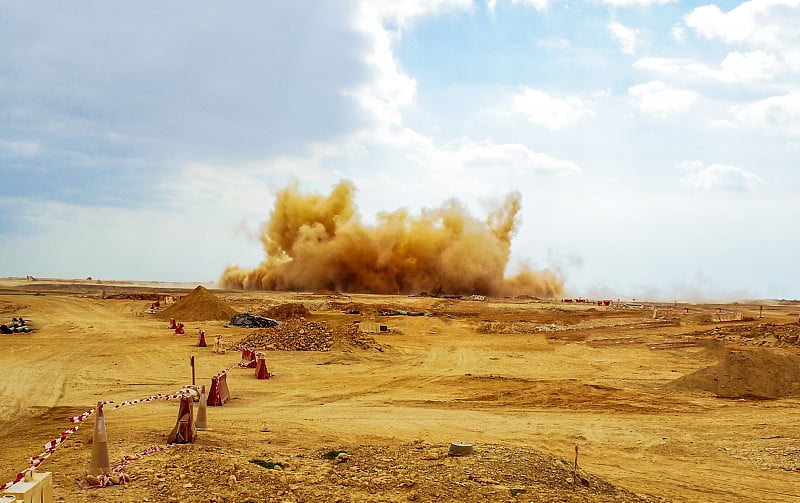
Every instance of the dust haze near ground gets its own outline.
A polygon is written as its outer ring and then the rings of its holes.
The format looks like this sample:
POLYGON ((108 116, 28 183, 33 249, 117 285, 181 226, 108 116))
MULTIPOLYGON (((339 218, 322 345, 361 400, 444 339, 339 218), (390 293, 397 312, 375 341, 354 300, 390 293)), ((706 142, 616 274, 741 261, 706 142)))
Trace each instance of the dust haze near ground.
POLYGON ((509 194, 500 206, 490 213, 484 222, 475 218, 456 200, 452 199, 437 208, 424 210, 416 217, 404 209, 378 215, 376 225, 367 225, 362 222, 354 202, 355 186, 344 180, 334 187, 329 195, 303 194, 295 184, 278 192, 268 223, 264 224, 261 240, 266 254, 265 260, 252 271, 232 265, 225 270, 220 281, 223 288, 253 290, 312 290, 327 289, 336 291, 382 293, 417 293, 422 291, 438 294, 526 295, 552 297, 562 293, 563 280, 551 271, 526 268, 508 279, 505 274, 509 262, 511 241, 518 229, 521 195, 517 192, 509 194))
POLYGON ((146 312, 154 300, 188 295, 196 285, 146 284, 88 281, 0 279, 0 317, 24 316, 35 328, 34 333, 0 335, 0 484, 12 479, 45 444, 73 425, 66 419, 92 408, 100 400, 124 401, 174 391, 191 382, 190 356, 196 357, 197 383, 209 385, 211 376, 241 360, 239 350, 216 355, 211 347, 197 348, 198 329, 233 341, 262 340, 265 348, 319 336, 317 326, 333 334, 329 350, 266 351, 270 380, 256 380, 252 369, 232 369, 227 377, 232 399, 224 406, 208 408, 209 431, 200 431, 196 443, 145 456, 136 455, 151 446, 163 446, 178 417, 178 402, 159 400, 106 413, 111 462, 128 455, 129 485, 84 489, 92 446, 92 424, 84 424, 39 469, 53 474, 56 498, 68 503, 201 502, 205 503, 290 502, 567 502, 800 502, 800 449, 796 425, 800 424, 800 390, 787 384, 776 391, 769 385, 798 368, 797 358, 762 358, 772 352, 800 354, 800 301, 767 301, 732 304, 568 304, 560 301, 490 297, 486 302, 413 296, 292 292, 210 291, 235 311, 277 315, 301 312, 287 307, 300 303, 308 312, 274 333, 231 326, 224 320, 186 322, 186 335, 175 335, 166 321, 146 312), (476 453, 463 458, 446 457, 449 442, 472 442, 476 453), (353 334, 355 321, 368 332, 350 342, 336 338, 338 333, 353 334), (578 484, 572 476, 576 445, 580 448, 578 484), (327 458, 327 452, 347 452, 345 463, 327 458), (281 464, 284 470, 268 469, 252 461, 281 464), (400 311, 425 313, 421 316, 380 314, 400 311))

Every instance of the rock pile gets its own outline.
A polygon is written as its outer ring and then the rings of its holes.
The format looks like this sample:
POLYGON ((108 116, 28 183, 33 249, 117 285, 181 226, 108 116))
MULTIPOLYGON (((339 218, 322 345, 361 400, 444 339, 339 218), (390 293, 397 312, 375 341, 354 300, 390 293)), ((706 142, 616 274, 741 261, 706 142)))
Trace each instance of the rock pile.
POLYGON ((306 351, 328 351, 333 343, 333 331, 323 323, 295 320, 290 320, 275 327, 260 329, 252 333, 241 341, 246 346, 259 350, 282 350, 291 351, 295 350, 306 351))
POLYGON ((680 378, 672 382, 670 387, 677 389, 709 391, 720 397, 739 398, 772 399, 794 396, 800 396, 800 358, 784 350, 762 348, 750 351, 729 351, 719 363, 680 378))
POLYGON ((229 320, 238 313, 218 297, 201 285, 196 288, 188 295, 174 304, 158 312, 155 317, 166 320, 172 318, 181 321, 192 321, 229 320))
POLYGON ((303 320, 290 320, 275 327, 260 329, 254 332, 242 340, 242 344, 257 350, 314 351, 328 351, 335 345, 343 347, 359 346, 365 349, 375 348, 381 350, 380 345, 371 337, 363 333, 354 325, 345 325, 338 327, 330 327, 324 322, 314 322, 303 320))

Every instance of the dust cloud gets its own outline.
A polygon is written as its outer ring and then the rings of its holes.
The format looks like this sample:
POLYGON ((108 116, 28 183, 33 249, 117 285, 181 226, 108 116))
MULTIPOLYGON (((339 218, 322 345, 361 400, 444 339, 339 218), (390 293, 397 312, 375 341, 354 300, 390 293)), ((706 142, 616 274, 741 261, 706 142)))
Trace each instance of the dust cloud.
POLYGON ((220 285, 225 289, 314 291, 324 289, 356 293, 400 293, 522 295, 553 297, 562 293, 563 280, 553 271, 524 268, 516 275, 506 278, 505 273, 509 261, 511 241, 518 229, 521 195, 517 192, 508 194, 503 203, 482 221, 474 217, 454 198, 437 208, 423 210, 417 217, 403 209, 377 215, 376 225, 363 224, 354 202, 355 186, 347 181, 341 181, 326 195, 301 193, 296 183, 278 192, 269 220, 263 224, 260 238, 266 254, 266 259, 253 270, 229 265, 221 276, 220 285))

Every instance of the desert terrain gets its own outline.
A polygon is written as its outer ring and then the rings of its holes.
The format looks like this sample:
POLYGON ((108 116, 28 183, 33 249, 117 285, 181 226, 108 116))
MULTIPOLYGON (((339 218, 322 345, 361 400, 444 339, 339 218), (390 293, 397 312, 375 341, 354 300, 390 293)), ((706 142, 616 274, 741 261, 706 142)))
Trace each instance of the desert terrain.
POLYGON ((208 431, 199 431, 196 442, 142 455, 150 447, 163 445, 178 416, 178 400, 157 400, 106 412, 111 464, 127 456, 128 483, 90 490, 84 480, 91 456, 92 419, 65 440, 38 470, 52 472, 57 501, 77 502, 548 501, 685 501, 689 502, 800 501, 800 384, 797 364, 800 303, 788 301, 745 302, 725 305, 615 301, 608 306, 530 298, 451 299, 426 296, 346 295, 334 292, 250 292, 210 290, 232 310, 274 317, 285 322, 279 330, 234 327, 225 320, 185 320, 185 335, 176 335, 164 318, 146 312, 154 300, 188 295, 196 285, 5 278, 0 281, 0 323, 22 315, 35 331, 0 335, 0 484, 13 479, 46 444, 73 425, 67 419, 93 408, 98 401, 122 402, 175 391, 192 382, 190 357, 195 356, 196 383, 208 386, 213 375, 240 362, 240 351, 212 352, 215 334, 265 351, 271 379, 257 380, 252 369, 231 369, 226 378, 232 398, 223 407, 208 407, 208 431), (451 442, 472 443, 475 453, 460 458, 446 455, 451 442), (199 328, 205 331, 210 347, 197 347, 199 328), (303 304, 303 320, 288 305, 303 304))

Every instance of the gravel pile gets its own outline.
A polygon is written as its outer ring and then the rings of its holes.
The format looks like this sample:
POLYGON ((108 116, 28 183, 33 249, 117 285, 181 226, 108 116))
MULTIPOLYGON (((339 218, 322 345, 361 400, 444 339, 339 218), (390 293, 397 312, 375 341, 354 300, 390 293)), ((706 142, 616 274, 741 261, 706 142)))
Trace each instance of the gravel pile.
POLYGON ((380 345, 371 337, 361 332, 356 325, 343 325, 336 327, 332 327, 323 322, 313 322, 305 320, 290 320, 275 327, 260 329, 252 333, 241 341, 244 345, 259 350, 270 351, 274 350, 295 351, 328 351, 335 345, 343 348, 357 346, 367 349, 381 349, 380 345))

